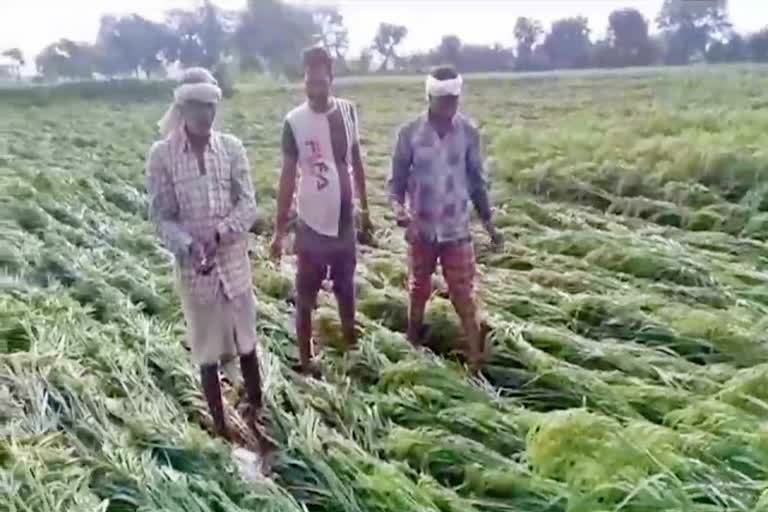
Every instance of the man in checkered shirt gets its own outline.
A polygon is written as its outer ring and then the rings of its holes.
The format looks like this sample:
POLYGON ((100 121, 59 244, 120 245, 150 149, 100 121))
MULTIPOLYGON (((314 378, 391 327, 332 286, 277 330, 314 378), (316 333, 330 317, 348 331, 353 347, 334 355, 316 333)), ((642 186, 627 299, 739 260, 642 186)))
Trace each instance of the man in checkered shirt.
POLYGON ((247 249, 247 234, 256 219, 256 206, 248 159, 243 144, 235 137, 212 129, 221 92, 214 77, 205 69, 193 68, 186 71, 175 93, 175 101, 160 123, 163 139, 153 144, 147 158, 146 175, 150 200, 150 215, 162 242, 175 256, 177 284, 188 330, 187 336, 194 361, 199 364, 203 389, 217 434, 229 438, 223 407, 218 370, 221 362, 238 354, 247 392, 249 418, 258 435, 262 403, 261 382, 256 347, 255 305, 252 290, 250 262, 247 249))
POLYGON ((461 320, 467 339, 465 353, 472 372, 479 370, 482 356, 483 336, 474 296, 475 256, 470 231, 470 214, 468 203, 472 202, 495 247, 502 245, 502 239, 494 227, 484 174, 478 130, 458 110, 462 79, 452 67, 439 67, 427 78, 426 91, 429 104, 428 111, 405 125, 398 132, 389 183, 391 200, 400 226, 405 227, 409 247, 410 295, 408 338, 416 346, 423 340, 422 323, 427 302, 431 294, 431 279, 439 261, 449 289, 451 301, 461 320), (409 208, 404 208, 407 195, 409 208))

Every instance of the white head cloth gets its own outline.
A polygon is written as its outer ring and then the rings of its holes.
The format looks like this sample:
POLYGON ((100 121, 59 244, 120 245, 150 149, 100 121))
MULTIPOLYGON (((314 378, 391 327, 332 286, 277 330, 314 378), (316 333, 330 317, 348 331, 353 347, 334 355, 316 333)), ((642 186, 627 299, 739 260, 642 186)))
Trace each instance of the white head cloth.
POLYGON ((462 77, 460 75, 453 79, 445 80, 439 80, 430 75, 427 76, 425 86, 427 98, 430 96, 460 96, 462 91, 463 81, 462 77))
POLYGON ((202 68, 190 68, 185 72, 180 85, 174 90, 174 101, 158 123, 161 135, 165 137, 181 126, 183 122, 180 106, 189 101, 198 101, 208 103, 218 103, 222 97, 222 92, 213 76, 209 71, 202 68))

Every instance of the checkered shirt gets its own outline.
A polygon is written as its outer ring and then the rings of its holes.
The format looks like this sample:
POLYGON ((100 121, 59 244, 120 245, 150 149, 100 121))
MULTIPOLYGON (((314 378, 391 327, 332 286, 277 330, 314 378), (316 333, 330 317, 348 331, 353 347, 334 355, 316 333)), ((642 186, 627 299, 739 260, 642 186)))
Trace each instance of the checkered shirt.
POLYGON ((200 171, 197 158, 192 150, 184 130, 180 129, 152 146, 147 156, 146 171, 147 186, 150 197, 150 217, 164 246, 174 254, 179 284, 190 297, 200 303, 212 303, 224 297, 230 299, 251 291, 251 271, 247 248, 247 234, 256 219, 256 202, 245 148, 236 137, 214 131, 204 152, 205 174, 200 171), (211 236, 217 231, 221 241, 216 253, 214 269, 207 275, 197 274, 192 266, 188 251, 193 240, 211 236))
POLYGON ((426 113, 402 127, 398 132, 389 185, 391 200, 403 205, 407 195, 412 222, 419 238, 425 241, 439 243, 470 239, 470 222, 469 201, 473 203, 481 221, 490 221, 491 213, 481 153, 479 132, 470 121, 460 114, 456 115, 447 134, 441 139, 430 122, 426 113))

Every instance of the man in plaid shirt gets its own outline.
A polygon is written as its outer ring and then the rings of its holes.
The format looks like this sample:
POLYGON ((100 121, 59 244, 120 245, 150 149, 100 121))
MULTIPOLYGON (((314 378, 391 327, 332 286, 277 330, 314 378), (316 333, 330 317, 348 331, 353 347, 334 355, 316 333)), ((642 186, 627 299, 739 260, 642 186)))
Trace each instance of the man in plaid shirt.
POLYGON ((194 360, 200 365, 202 385, 216 432, 226 439, 229 435, 223 408, 218 370, 220 361, 239 355, 248 399, 249 418, 257 432, 262 404, 261 383, 256 348, 255 305, 251 285, 251 271, 247 248, 247 234, 256 219, 256 205, 247 156, 243 144, 235 137, 212 129, 221 92, 213 76, 206 69, 194 68, 186 71, 181 84, 175 91, 175 101, 160 123, 163 139, 154 143, 147 157, 146 175, 150 200, 150 215, 162 242, 175 256, 177 284, 188 329, 188 339, 194 360))
POLYGON ((410 295, 408 338, 415 345, 420 344, 424 312, 431 293, 431 279, 439 260, 448 286, 452 303, 460 318, 467 338, 466 356, 473 373, 478 370, 481 362, 483 338, 474 295, 475 257, 470 231, 469 200, 473 204, 495 247, 502 245, 502 239, 494 227, 484 174, 478 130, 458 110, 462 79, 452 67, 440 67, 427 77, 426 91, 429 104, 428 111, 402 127, 398 132, 389 183, 391 200, 400 226, 405 227, 409 247, 410 295), (409 209, 404 208, 407 194, 409 209))

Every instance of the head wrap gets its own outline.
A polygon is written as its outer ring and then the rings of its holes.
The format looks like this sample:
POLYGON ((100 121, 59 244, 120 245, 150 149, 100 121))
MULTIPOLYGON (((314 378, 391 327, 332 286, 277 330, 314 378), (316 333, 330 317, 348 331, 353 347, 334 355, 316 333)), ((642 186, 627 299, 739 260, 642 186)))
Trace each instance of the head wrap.
POLYGON ((443 80, 439 80, 430 75, 427 76, 425 86, 427 98, 431 96, 460 96, 462 90, 463 80, 460 75, 453 79, 443 80))
POLYGON ((218 103, 222 97, 222 92, 216 80, 210 72, 203 68, 189 68, 182 77, 181 83, 174 91, 174 101, 158 123, 159 131, 164 138, 182 125, 183 121, 180 106, 189 101, 197 101, 207 103, 218 103))

